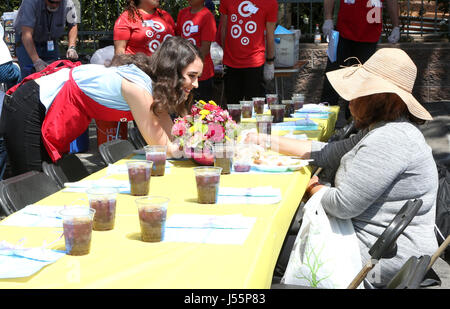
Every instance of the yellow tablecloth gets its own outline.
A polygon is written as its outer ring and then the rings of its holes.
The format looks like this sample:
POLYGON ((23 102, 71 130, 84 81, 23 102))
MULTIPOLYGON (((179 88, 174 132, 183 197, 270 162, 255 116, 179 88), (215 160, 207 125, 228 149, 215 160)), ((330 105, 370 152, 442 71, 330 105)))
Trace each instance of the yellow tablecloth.
MULTIPOLYGON (((294 134, 306 134, 309 139, 324 141, 327 141, 331 137, 333 133, 335 128, 335 124, 339 113, 339 106, 330 106, 330 113, 328 119, 313 118, 309 118, 319 125, 319 129, 317 130, 294 131, 294 134)), ((255 118, 242 118, 241 123, 242 127, 247 128, 255 127, 256 122, 255 118)), ((284 118, 284 122, 295 121, 300 118, 284 118)), ((278 131, 278 135, 285 135, 288 131, 278 131)))
MULTIPOLYGON (((221 215, 240 214, 250 217, 255 217, 256 221, 248 237, 243 245, 226 245, 176 242, 144 243, 140 239, 140 229, 137 210, 134 200, 137 198, 127 194, 118 195, 115 229, 110 231, 93 231, 90 254, 78 257, 66 255, 53 264, 47 266, 35 275, 26 278, 0 279, 0 289, 5 288, 269 288, 274 268, 285 236, 311 175, 309 168, 287 174, 234 174, 221 176, 220 185, 226 187, 247 187, 272 186, 281 189, 283 199, 279 204, 269 205, 203 205, 196 203, 196 188, 192 161, 173 161, 174 165, 168 174, 162 177, 152 177, 150 194, 170 197, 171 201, 168 207, 168 216, 175 214, 204 214, 221 215)), ((13 227, 0 225, 0 239, 13 244, 25 237, 24 247, 41 246, 45 240, 48 244, 62 234, 62 228, 13 227)), ((36 203, 42 205, 68 205, 88 203, 79 199, 87 196, 82 193, 69 193, 60 191, 36 203)), ((105 169, 88 177, 87 179, 98 179, 106 175, 105 169)), ((49 248, 65 250, 63 238, 49 248)), ((116 179, 127 179, 127 175, 115 175, 116 179)), ((115 164, 124 164, 123 160, 115 164)))

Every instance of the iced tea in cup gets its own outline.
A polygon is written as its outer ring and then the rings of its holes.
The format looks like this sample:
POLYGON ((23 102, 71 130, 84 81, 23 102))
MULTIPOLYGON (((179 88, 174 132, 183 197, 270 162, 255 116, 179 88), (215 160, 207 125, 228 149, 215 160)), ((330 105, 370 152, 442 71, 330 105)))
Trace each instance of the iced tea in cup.
POLYGON ((194 168, 194 170, 196 181, 198 197, 198 203, 203 204, 215 204, 217 201, 219 185, 222 168, 218 167, 209 167, 206 166, 202 167, 198 167, 194 168))
POLYGON ((134 161, 128 161, 127 164, 131 195, 136 196, 144 196, 148 195, 150 186, 150 178, 151 178, 153 162, 144 160, 138 160, 134 161))
POLYGON ((263 114, 264 112, 265 98, 263 97, 254 97, 253 99, 252 97, 253 103, 255 114, 263 114))
POLYGON ((250 145, 248 144, 241 144, 237 145, 234 153, 233 162, 233 167, 235 172, 248 172, 250 171, 252 162, 253 162, 252 153, 250 149, 250 145))
POLYGON ((63 221, 63 226, 66 252, 70 255, 79 256, 88 254, 90 250, 93 220, 95 213, 95 209, 81 206, 71 206, 59 211, 63 221))
POLYGON ((230 174, 232 161, 234 150, 234 145, 231 143, 216 143, 214 146, 213 150, 214 156, 214 166, 217 167, 221 167, 222 169, 221 174, 230 174))
POLYGON ((165 197, 155 196, 147 196, 140 198, 136 199, 135 202, 138 208, 139 218, 141 230, 141 237, 144 242, 159 242, 164 239, 164 235, 167 211, 167 207, 169 202, 169 199, 165 197))
POLYGON ((253 101, 240 101, 241 108, 242 114, 242 118, 252 118, 253 110, 253 101))
POLYGON ((228 104, 227 107, 229 114, 234 121, 238 124, 241 122, 241 111, 242 113, 241 105, 239 104, 228 104))
POLYGON ((146 160, 149 161, 153 162, 152 171, 152 176, 164 176, 165 170, 167 151, 167 146, 165 145, 148 145, 144 147, 144 148, 146 156, 146 160))
POLYGON ((272 104, 278 104, 278 95, 276 94, 266 94, 266 99, 269 109, 272 104))
POLYGON ((283 122, 284 118, 285 110, 285 105, 281 104, 277 104, 275 105, 271 105, 270 110, 273 117, 273 123, 279 123, 283 122))
POLYGON ((304 95, 299 93, 294 93, 292 97, 292 99, 294 106, 294 110, 298 110, 302 108, 304 104, 304 95))
POLYGON ((266 134, 267 136, 265 148, 270 150, 271 144, 271 139, 270 141, 271 132, 271 128, 274 116, 270 115, 263 114, 261 115, 256 115, 256 122, 257 130, 258 134, 266 134))
POLYGON ((118 191, 116 188, 110 188, 94 187, 89 189, 85 192, 87 192, 90 208, 94 209, 95 213, 93 221, 93 230, 100 231, 113 230, 115 222, 116 204, 116 198, 118 191))
POLYGON ((293 101, 291 100, 282 100, 282 105, 285 105, 285 110, 284 117, 291 117, 291 114, 294 114, 294 108, 293 101))

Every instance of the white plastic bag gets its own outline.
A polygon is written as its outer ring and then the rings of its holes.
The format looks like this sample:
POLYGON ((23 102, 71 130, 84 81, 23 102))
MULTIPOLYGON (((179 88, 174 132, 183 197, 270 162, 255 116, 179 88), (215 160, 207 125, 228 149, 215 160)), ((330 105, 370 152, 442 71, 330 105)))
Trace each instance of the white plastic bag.
MULTIPOLYGON (((305 205, 302 224, 294 244, 286 271, 281 281, 282 283, 323 288, 346 288, 361 270, 362 265, 358 242, 351 220, 344 220, 329 216, 325 212, 322 207, 321 202, 322 197, 329 188, 323 188, 313 195, 305 205)), ((359 286, 362 288, 363 284, 359 286)))

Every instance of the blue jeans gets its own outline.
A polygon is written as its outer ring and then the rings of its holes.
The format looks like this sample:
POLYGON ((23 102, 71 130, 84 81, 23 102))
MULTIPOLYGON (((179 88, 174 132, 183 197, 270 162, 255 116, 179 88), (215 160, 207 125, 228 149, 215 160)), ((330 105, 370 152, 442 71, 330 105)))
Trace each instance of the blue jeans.
MULTIPOLYGON (((16 47, 16 53, 21 69, 21 77, 22 79, 34 72, 33 63, 26 50, 22 44, 16 47)), ((54 51, 47 51, 47 43, 41 44, 35 43, 36 50, 38 54, 41 59, 49 64, 59 59, 59 55, 57 42, 55 40, 54 44, 55 48, 54 51)))
POLYGON ((16 84, 21 80, 20 71, 18 67, 11 61, 0 65, 0 83, 5 83, 8 89, 15 85, 16 84))

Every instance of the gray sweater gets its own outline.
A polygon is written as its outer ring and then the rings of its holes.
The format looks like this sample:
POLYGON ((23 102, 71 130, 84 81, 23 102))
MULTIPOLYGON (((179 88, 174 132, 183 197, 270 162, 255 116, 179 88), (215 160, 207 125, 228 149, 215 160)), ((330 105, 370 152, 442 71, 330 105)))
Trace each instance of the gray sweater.
POLYGON ((407 200, 419 198, 423 200, 423 204, 418 213, 397 241, 398 248, 397 255, 391 259, 382 259, 366 278, 366 286, 383 287, 411 256, 432 255, 437 248, 437 243, 434 231, 436 197, 438 185, 437 169, 431 151, 419 129, 404 118, 393 122, 377 124, 372 130, 363 130, 346 140, 330 143, 313 142, 311 156, 317 166, 337 169, 335 184, 323 197, 322 204, 328 214, 339 218, 352 220, 360 246, 362 262, 366 263, 370 258, 368 251, 407 200))

